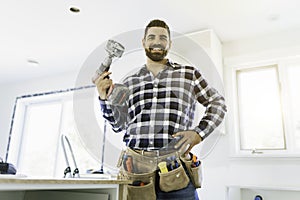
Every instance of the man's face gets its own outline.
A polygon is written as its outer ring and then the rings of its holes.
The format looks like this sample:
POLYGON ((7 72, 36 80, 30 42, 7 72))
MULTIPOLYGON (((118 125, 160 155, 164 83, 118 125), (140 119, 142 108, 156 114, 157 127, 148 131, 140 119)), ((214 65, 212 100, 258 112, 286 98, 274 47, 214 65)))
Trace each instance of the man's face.
POLYGON ((143 44, 147 57, 154 61, 160 61, 164 59, 167 54, 170 47, 171 43, 167 29, 160 27, 150 27, 147 32, 146 36, 143 40, 143 44))

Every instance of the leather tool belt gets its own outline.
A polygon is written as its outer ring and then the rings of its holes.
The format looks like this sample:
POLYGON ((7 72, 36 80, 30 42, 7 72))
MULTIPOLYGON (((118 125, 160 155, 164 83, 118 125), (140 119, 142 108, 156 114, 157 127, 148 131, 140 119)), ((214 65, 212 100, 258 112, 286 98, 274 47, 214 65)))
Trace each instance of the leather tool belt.
POLYGON ((118 166, 120 169, 119 178, 132 180, 132 184, 127 185, 127 194, 124 195, 130 200, 141 199, 152 200, 156 199, 155 186, 156 179, 158 178, 159 186, 162 191, 168 192, 185 188, 191 180, 196 188, 200 188, 202 180, 202 165, 197 166, 193 166, 193 161, 182 157, 176 152, 169 152, 156 150, 152 151, 140 150, 135 150, 128 148, 122 152, 119 159, 118 166))

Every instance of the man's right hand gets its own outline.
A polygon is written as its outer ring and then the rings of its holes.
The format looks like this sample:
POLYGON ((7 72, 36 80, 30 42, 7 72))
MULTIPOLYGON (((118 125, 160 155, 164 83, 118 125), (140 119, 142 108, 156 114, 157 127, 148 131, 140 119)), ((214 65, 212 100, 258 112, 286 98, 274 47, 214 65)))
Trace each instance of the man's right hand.
POLYGON ((106 78, 112 73, 110 72, 105 71, 96 79, 95 84, 97 88, 100 99, 105 100, 108 98, 111 93, 113 89, 113 83, 112 79, 106 78))

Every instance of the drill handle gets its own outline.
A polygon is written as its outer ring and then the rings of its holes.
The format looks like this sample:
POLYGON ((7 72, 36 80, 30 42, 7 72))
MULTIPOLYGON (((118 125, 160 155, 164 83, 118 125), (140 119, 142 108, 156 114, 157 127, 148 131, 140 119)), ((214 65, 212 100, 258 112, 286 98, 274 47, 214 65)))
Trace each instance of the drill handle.
MULTIPOLYGON (((109 71, 110 66, 112 62, 112 57, 114 56, 108 56, 108 58, 107 56, 103 62, 102 62, 100 66, 96 71, 93 77, 92 76, 92 81, 95 85, 95 82, 102 73, 106 71, 109 71)), ((104 77, 107 78, 109 78, 109 76, 104 77)))

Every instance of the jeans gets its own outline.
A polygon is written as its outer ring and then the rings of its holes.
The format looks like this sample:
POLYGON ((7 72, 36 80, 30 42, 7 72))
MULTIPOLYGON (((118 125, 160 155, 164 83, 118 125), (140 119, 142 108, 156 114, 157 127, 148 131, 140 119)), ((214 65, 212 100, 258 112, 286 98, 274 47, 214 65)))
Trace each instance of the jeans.
POLYGON ((159 187, 156 188, 156 192, 157 200, 199 200, 197 192, 195 188, 191 182, 190 182, 186 188, 180 190, 168 192, 164 192, 159 189, 159 187))

